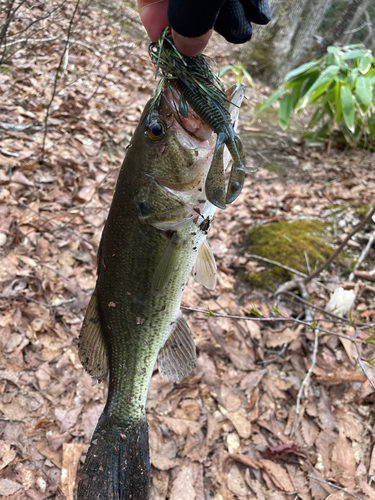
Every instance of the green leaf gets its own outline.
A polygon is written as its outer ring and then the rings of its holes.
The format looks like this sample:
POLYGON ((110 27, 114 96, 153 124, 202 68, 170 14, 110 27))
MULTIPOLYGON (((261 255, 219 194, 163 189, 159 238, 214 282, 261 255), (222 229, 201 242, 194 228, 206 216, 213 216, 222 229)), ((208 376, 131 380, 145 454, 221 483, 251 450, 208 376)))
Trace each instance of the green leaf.
POLYGON ((367 52, 363 50, 354 50, 344 53, 342 56, 343 59, 346 60, 361 58, 363 56, 367 54, 367 52))
POLYGON ((308 73, 308 70, 317 66, 321 61, 321 59, 317 61, 312 61, 304 64, 295 69, 288 72, 284 78, 283 82, 287 82, 293 79, 297 76, 301 75, 304 73, 308 73))
POLYGON ((364 56, 359 59, 358 63, 358 67, 359 71, 363 74, 367 73, 367 72, 370 68, 372 64, 373 58, 371 53, 367 52, 364 56))
POLYGON ((285 90, 282 88, 278 90, 272 95, 260 106, 259 111, 262 111, 268 108, 275 103, 278 98, 285 94, 285 90))
POLYGON ((286 129, 289 123, 291 110, 292 110, 293 100, 292 95, 290 94, 286 94, 281 101, 278 115, 279 119, 280 126, 284 129, 286 129))
POLYGON ((349 76, 348 83, 352 89, 354 89, 355 83, 357 79, 358 73, 359 72, 358 68, 356 68, 352 70, 349 76))
POLYGON ((249 73, 246 69, 242 64, 240 64, 237 66, 242 73, 244 77, 248 80, 249 84, 253 87, 255 87, 254 81, 250 74, 249 73))
POLYGON ((330 84, 338 73, 339 71, 339 66, 333 65, 325 69, 321 75, 317 79, 305 95, 297 104, 297 108, 303 108, 319 95, 325 91, 325 90, 330 84), (319 91, 314 94, 317 89, 319 91), (313 99, 310 98, 313 94, 313 99))
POLYGON ((356 99, 360 106, 363 111, 366 112, 371 102, 371 89, 370 82, 368 78, 363 76, 359 76, 357 80, 356 91, 355 95, 356 99))
POLYGON ((349 87, 345 85, 343 85, 340 90, 340 96, 341 100, 343 117, 346 124, 349 130, 353 133, 355 129, 354 126, 355 112, 355 104, 353 96, 351 91, 349 87))

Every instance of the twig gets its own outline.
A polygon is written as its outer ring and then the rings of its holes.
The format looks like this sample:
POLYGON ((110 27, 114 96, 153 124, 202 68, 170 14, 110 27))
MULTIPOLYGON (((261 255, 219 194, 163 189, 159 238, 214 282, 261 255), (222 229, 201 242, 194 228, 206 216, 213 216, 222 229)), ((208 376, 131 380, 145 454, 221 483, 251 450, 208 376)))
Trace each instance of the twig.
POLYGON ((316 363, 317 354, 318 350, 319 338, 319 329, 315 328, 314 332, 315 336, 314 341, 314 346, 311 365, 302 383, 299 391, 297 397, 295 413, 294 421, 292 427, 290 434, 291 439, 294 435, 299 415, 301 401, 303 394, 304 389, 308 382, 312 373, 312 371, 316 363))
POLYGON ((363 500, 362 498, 350 492, 345 488, 338 486, 331 482, 327 481, 326 481, 315 476, 309 475, 306 477, 313 479, 317 481, 328 485, 339 490, 343 491, 349 495, 357 499, 358 500, 363 500))
POLYGON ((349 276, 349 281, 353 281, 353 280, 355 276, 355 272, 365 259, 367 256, 369 252, 371 247, 375 241, 375 231, 374 231, 371 236, 369 240, 360 257, 356 263, 352 271, 349 276))
POLYGON ((0 130, 2 129, 6 131, 15 132, 20 132, 33 131, 31 132, 39 131, 43 130, 43 127, 41 126, 30 124, 16 124, 0 122, 0 130))
MULTIPOLYGON (((91 51, 98 57, 103 58, 104 55, 93 47, 79 40, 74 39, 70 39, 66 37, 56 36, 53 37, 33 39, 29 38, 24 38, 13 41, 6 44, 1 47, 5 49, 12 46, 24 43, 32 44, 52 42, 57 40, 58 41, 69 42, 69 46, 75 45, 79 45, 91 51)), ((105 50, 111 50, 122 47, 131 48, 135 45, 133 42, 121 42, 121 43, 110 45, 104 47, 105 50)))
POLYGON ((293 297, 299 301, 307 305, 312 308, 317 310, 331 317, 335 318, 341 322, 344 322, 348 324, 352 324, 353 323, 349 320, 326 310, 318 306, 307 301, 301 297, 294 293, 289 291, 284 291, 280 293, 283 293, 289 295, 293 297))
MULTIPOLYGON (((374 383, 368 374, 363 363, 362 362, 362 357, 359 348, 358 344, 356 341, 354 342, 356 347, 358 357, 358 361, 365 375, 369 381, 373 389, 375 390, 375 385, 374 383)), ((356 340, 358 335, 358 328, 356 328, 355 337, 354 335, 354 340, 356 340)))
POLYGON ((70 40, 70 36, 72 31, 73 25, 73 21, 78 9, 81 0, 77 0, 73 13, 70 20, 68 30, 68 34, 65 45, 64 50, 60 58, 59 64, 56 71, 53 85, 53 89, 51 98, 48 104, 46 109, 46 113, 44 121, 44 132, 42 145, 43 157, 45 153, 45 148, 47 135, 48 131, 48 119, 52 104, 56 95, 56 91, 61 69, 64 61, 65 55, 69 47, 70 40))
POLYGON ((11 422, 22 422, 24 421, 20 419, 12 418, 0 417, 0 421, 11 422))
POLYGON ((369 211, 365 218, 350 232, 334 253, 315 271, 311 274, 304 280, 305 284, 306 284, 314 278, 318 276, 323 270, 327 268, 346 246, 350 239, 367 224, 375 213, 375 204, 369 211))
MULTIPOLYGON (((310 276, 308 275, 295 269, 289 267, 271 259, 269 259, 259 255, 246 253, 247 256, 255 259, 260 260, 279 267, 291 272, 299 276, 304 278, 308 278, 310 276)), ((313 281, 320 286, 331 292, 332 290, 324 284, 319 281, 314 279, 313 281)))
POLYGON ((87 44, 78 40, 73 39, 69 39, 68 37, 55 36, 53 37, 35 39, 25 38, 13 41, 8 43, 3 46, 3 48, 7 48, 14 45, 25 43, 31 44, 44 43, 50 42, 58 40, 58 41, 69 42, 69 45, 74 45, 74 44, 82 46, 93 52, 97 57, 103 57, 103 54, 102 54, 94 48, 87 44))
POLYGON ((73 234, 93 247, 94 246, 92 242, 84 237, 74 230, 59 224, 57 222, 41 213, 35 210, 26 204, 22 202, 15 197, 13 195, 13 197, 18 204, 28 209, 40 217, 54 224, 58 230, 65 230, 70 233, 73 234))
POLYGON ((295 274, 302 277, 308 277, 308 275, 304 273, 290 267, 282 264, 276 261, 254 254, 249 254, 247 253, 246 255, 251 258, 254 258, 258 260, 261 260, 270 264, 275 265, 286 270, 295 274))

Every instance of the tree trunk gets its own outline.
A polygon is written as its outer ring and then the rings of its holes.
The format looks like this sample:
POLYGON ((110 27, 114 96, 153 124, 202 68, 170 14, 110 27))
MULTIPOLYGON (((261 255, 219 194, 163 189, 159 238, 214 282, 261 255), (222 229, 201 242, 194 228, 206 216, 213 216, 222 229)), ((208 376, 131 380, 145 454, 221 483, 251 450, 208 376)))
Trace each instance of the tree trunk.
POLYGON ((325 38, 320 46, 319 55, 323 55, 326 51, 327 47, 331 45, 342 37, 344 33, 348 28, 356 14, 358 10, 364 2, 368 0, 351 0, 348 4, 345 10, 336 24, 334 25, 334 29, 325 38))
POLYGON ((243 53, 242 59, 245 65, 250 69, 251 73, 273 85, 278 85, 289 70, 299 65, 305 55, 310 53, 316 43, 314 35, 321 24, 327 11, 332 4, 332 0, 289 0, 282 3, 277 0, 272 0, 270 4, 273 16, 271 22, 265 28, 255 27, 253 39, 243 53))
POLYGON ((363 17, 368 8, 369 0, 365 0, 362 4, 357 10, 355 14, 344 33, 342 38, 340 40, 341 45, 347 45, 351 43, 354 33, 356 33, 360 27, 363 21, 363 17))

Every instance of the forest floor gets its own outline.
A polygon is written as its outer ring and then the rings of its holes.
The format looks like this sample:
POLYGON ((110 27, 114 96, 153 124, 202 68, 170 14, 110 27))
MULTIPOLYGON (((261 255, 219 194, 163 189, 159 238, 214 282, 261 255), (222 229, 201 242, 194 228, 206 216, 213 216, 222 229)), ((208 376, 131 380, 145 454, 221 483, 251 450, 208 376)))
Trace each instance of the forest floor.
MULTIPOLYGON (((371 222, 350 239, 346 254, 330 265, 308 289, 316 323, 323 332, 297 322, 304 319, 305 305, 296 297, 281 295, 277 303, 282 316, 274 312, 274 292, 254 288, 243 279, 247 272, 262 272, 269 264, 252 257, 245 243, 246 232, 260 224, 312 219, 330 223, 333 228, 333 251, 359 222, 375 197, 374 154, 359 149, 326 151, 323 146, 310 146, 298 140, 298 135, 281 131, 270 117, 253 120, 255 109, 270 92, 259 83, 248 89, 249 104, 242 107, 240 133, 245 143, 248 163, 258 167, 257 173, 248 175, 242 195, 225 211, 218 210, 208 238, 218 265, 218 285, 211 293, 190 279, 183 298, 185 306, 211 313, 183 310, 195 338, 198 356, 197 369, 188 377, 175 385, 162 380, 156 369, 152 378, 147 404, 152 470, 151 500, 309 499, 375 499, 375 393, 370 381, 375 381, 375 369, 362 360, 374 357, 373 345, 364 341, 373 335, 369 322, 375 322, 374 247, 362 267, 363 276, 347 281, 354 258, 358 258, 375 228, 371 222), (351 321, 325 315, 324 309, 333 291, 339 286, 356 293, 351 321), (263 314, 263 319, 248 312, 256 308, 263 314), (300 405, 294 430, 297 400, 300 405)), ((76 12, 70 38, 78 40, 61 59, 75 2, 67 1, 57 23, 46 21, 41 35, 36 30, 29 38, 61 38, 20 48, 0 71, 0 368, 0 497, 15 500, 73 499, 77 465, 81 467, 106 396, 106 384, 93 385, 78 360, 78 337, 86 307, 96 281, 96 253, 124 152, 145 105, 154 92, 155 81, 141 27, 123 31, 115 19, 93 8, 76 12), (45 111, 50 101, 48 127, 45 134, 45 111), (54 77, 61 61, 59 79, 54 77)), ((231 60, 222 55, 224 46, 214 39, 211 52, 221 67, 231 60)), ((44 3, 32 11, 33 16, 43 15, 44 3)), ((11 29, 21 31, 25 19, 11 29)))

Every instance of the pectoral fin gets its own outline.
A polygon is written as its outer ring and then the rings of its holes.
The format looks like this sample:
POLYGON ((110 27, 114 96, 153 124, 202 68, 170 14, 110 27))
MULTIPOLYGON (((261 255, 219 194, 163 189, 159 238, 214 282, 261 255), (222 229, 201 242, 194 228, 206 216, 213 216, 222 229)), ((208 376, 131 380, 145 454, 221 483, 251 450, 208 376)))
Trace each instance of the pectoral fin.
POLYGON ((205 287, 210 290, 214 290, 216 285, 217 273, 217 268, 214 256, 211 249, 208 244, 206 240, 205 240, 199 249, 197 257, 192 271, 194 279, 205 287))
POLYGON ((95 379, 102 380, 106 378, 108 371, 108 356, 107 349, 104 338, 102 334, 98 306, 98 298, 96 289, 95 289, 88 306, 83 323, 79 338, 79 354, 80 360, 86 371, 95 379))
POLYGON ((160 293, 169 281, 175 268, 180 256, 182 246, 180 237, 179 237, 177 232, 175 232, 169 242, 154 273, 152 284, 152 292, 155 294, 160 293))
POLYGON ((165 345, 159 352, 158 361, 158 366, 159 372, 162 378, 170 382, 175 382, 180 380, 187 376, 196 366, 196 350, 194 341, 190 329, 181 313, 180 313, 172 329, 170 336, 165 345))

